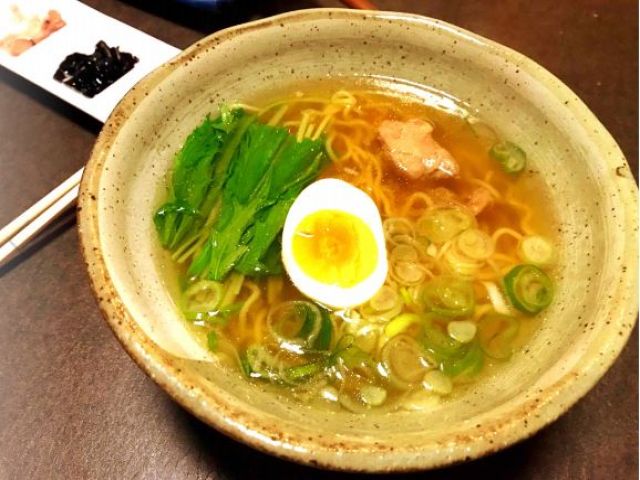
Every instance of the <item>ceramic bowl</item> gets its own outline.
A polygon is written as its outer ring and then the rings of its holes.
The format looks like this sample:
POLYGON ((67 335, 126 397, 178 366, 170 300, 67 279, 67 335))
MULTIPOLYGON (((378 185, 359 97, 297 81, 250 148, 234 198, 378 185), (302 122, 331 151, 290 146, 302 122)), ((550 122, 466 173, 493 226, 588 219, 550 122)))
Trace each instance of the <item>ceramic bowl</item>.
POLYGON ((398 471, 431 468, 485 455, 529 436, 562 414, 587 392, 615 361, 636 321, 637 189, 623 154, 605 128, 568 87, 533 61, 503 46, 446 23, 410 14, 323 9, 295 12, 226 29, 200 41, 135 85, 113 112, 99 136, 82 180, 79 204, 79 229, 86 263, 101 310, 121 343, 140 367, 186 409, 220 431, 260 450, 304 464, 350 471, 398 471), (493 376, 431 411, 363 415, 314 411, 247 382, 234 372, 223 369, 188 335, 163 282, 162 261, 152 221, 174 153, 206 113, 215 112, 220 104, 254 99, 280 86, 321 78, 356 75, 441 90, 481 113, 505 138, 517 138, 529 155, 531 167, 541 173, 547 192, 531 201, 552 201, 557 210, 561 248, 557 297, 530 343, 493 376))

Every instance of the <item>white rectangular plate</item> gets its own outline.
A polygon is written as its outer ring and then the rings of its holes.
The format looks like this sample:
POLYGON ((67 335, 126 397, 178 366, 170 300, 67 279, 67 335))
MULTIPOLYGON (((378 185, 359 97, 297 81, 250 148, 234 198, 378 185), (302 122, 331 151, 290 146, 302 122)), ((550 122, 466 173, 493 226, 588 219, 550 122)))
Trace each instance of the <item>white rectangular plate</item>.
POLYGON ((99 120, 104 122, 115 106, 130 88, 149 72, 178 54, 180 50, 136 29, 99 12, 75 0, 0 0, 0 7, 5 13, 7 5, 14 4, 31 12, 37 4, 45 12, 50 9, 56 9, 67 25, 15 58, 4 50, 0 50, 0 65, 14 72, 99 120), (119 47, 121 51, 131 53, 139 59, 134 68, 93 98, 86 97, 76 90, 55 80, 53 76, 61 62, 70 54, 77 52, 91 55, 100 39, 104 41, 111 47, 119 47))

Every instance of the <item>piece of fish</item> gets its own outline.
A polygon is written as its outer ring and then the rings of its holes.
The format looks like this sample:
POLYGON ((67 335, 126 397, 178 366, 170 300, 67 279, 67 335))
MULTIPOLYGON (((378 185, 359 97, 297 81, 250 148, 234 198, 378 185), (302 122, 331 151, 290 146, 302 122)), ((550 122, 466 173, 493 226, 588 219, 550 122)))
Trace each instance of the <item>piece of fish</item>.
POLYGON ((458 164, 451 154, 432 137, 433 127, 430 123, 416 118, 406 121, 386 120, 381 123, 378 130, 379 136, 383 143, 385 152, 398 168, 410 178, 417 179, 425 177, 430 178, 448 178, 458 176, 460 169, 458 164))

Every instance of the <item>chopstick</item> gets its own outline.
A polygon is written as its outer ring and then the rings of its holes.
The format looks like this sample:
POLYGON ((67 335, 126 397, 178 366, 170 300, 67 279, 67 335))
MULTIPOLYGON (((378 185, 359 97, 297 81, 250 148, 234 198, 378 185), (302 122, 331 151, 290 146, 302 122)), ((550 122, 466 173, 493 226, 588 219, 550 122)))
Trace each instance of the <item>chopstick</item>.
POLYGON ((79 182, 82 169, 70 177, 9 224, 0 231, 0 236, 3 240, 0 244, 0 265, 11 257, 25 244, 37 235, 55 219, 72 205, 76 201, 79 190, 79 182), (15 235, 8 233, 18 231, 15 235))
POLYGON ((0 247, 7 242, 18 232, 27 226, 30 222, 34 221, 37 217, 45 212, 51 207, 65 194, 79 184, 82 174, 83 169, 81 168, 71 176, 30 207, 10 223, 0 230, 0 247))
MULTIPOLYGON (((37 202, 0 230, 0 266, 28 242, 36 236, 46 227, 76 201, 83 169, 81 168, 37 202)), ((354 9, 375 10, 378 8, 369 0, 341 0, 345 5, 354 9)))

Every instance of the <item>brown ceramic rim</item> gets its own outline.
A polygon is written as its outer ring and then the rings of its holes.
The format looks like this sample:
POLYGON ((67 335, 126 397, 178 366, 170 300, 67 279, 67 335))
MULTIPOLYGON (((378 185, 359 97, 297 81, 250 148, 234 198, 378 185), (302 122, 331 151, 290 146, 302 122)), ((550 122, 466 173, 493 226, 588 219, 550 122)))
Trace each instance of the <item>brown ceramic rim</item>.
MULTIPOLYGON (((625 344, 636 321, 637 303, 616 317, 602 330, 607 336, 600 358, 583 363, 565 374, 556 383, 532 397, 517 410, 488 422, 464 435, 456 435, 454 446, 448 445, 448 455, 433 453, 421 456, 421 447, 397 449, 379 442, 368 444, 321 440, 295 432, 274 432, 258 417, 243 411, 241 403, 230 404, 215 393, 206 399, 194 378, 174 365, 171 358, 141 331, 118 296, 100 249, 100 234, 98 224, 99 181, 111 146, 136 105, 171 72, 208 48, 249 31, 264 29, 276 23, 310 22, 331 17, 351 20, 370 19, 402 19, 442 31, 462 42, 471 39, 487 48, 505 53, 536 79, 546 84, 558 98, 575 98, 574 94, 560 80, 528 58, 494 42, 444 22, 420 16, 393 12, 372 12, 337 9, 313 9, 288 13, 223 30, 198 42, 139 82, 120 102, 108 119, 96 142, 81 182, 78 211, 79 232, 83 256, 90 276, 92 288, 104 317, 125 349, 137 364, 181 405, 200 419, 227 435, 265 452, 300 463, 337 470, 378 472, 409 471, 438 467, 483 456, 529 437, 562 414, 587 393, 604 374, 615 360, 625 344), (371 455, 376 455, 377 461, 371 461, 371 455)), ((629 180, 628 165, 624 165, 626 175, 621 175, 617 184, 621 200, 619 206, 626 213, 625 250, 631 260, 626 270, 621 273, 621 282, 612 295, 622 300, 626 287, 636 284, 636 225, 637 186, 629 180)), ((605 129, 583 103, 576 99, 567 106, 575 117, 595 127, 613 143, 605 129)), ((603 159, 613 171, 619 166, 619 162, 603 155, 603 159)))

